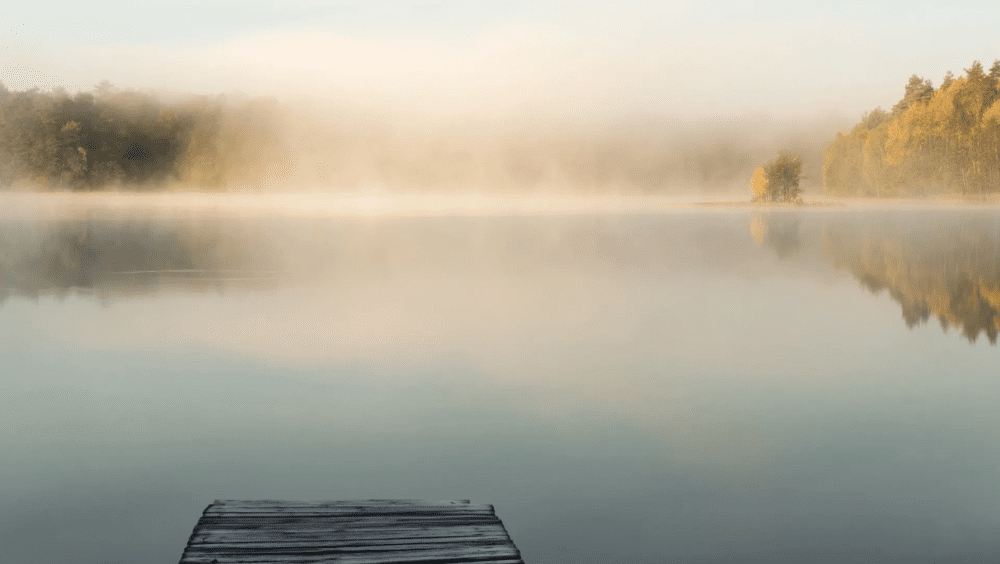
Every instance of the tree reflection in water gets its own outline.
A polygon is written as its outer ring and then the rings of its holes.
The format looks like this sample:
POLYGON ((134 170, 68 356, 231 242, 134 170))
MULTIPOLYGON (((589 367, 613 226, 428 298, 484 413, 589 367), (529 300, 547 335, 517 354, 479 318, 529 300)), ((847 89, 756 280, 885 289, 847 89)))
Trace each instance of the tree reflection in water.
POLYGON ((824 228, 823 249, 837 269, 850 272, 866 287, 875 293, 885 290, 901 305, 904 320, 910 328, 925 323, 933 314, 946 331, 950 326, 958 327, 969 341, 974 343, 983 332, 992 344, 996 344, 1000 320, 1000 237, 997 232, 995 219, 958 218, 939 216, 935 218, 923 217, 914 222, 888 221, 864 223, 834 222, 824 228))
POLYGON ((801 244, 799 230, 800 220, 797 214, 786 212, 776 212, 774 213, 757 213, 752 216, 750 227, 751 235, 758 246, 774 251, 779 259, 785 259, 799 251, 801 244))
POLYGON ((273 277, 260 244, 226 232, 233 227, 211 222, 180 222, 79 220, 71 222, 45 223, 0 222, 0 304, 10 296, 35 298, 46 295, 63 296, 72 291, 96 295, 102 298, 150 293, 164 287, 181 286, 189 289, 220 290, 233 283, 262 287, 273 277))
MULTIPOLYGON (((63 296, 72 292, 103 298, 155 293, 165 288, 205 291, 277 287, 279 276, 363 276, 376 281, 396 271, 427 273, 451 269, 520 274, 561 267, 577 272, 605 272, 608 268, 646 273, 693 269, 705 276, 750 265, 732 261, 734 254, 746 257, 744 249, 709 243, 700 255, 689 254, 694 225, 702 225, 722 241, 731 241, 739 224, 680 215, 669 220, 644 223, 642 238, 598 218, 459 221, 451 224, 440 219, 405 222, 330 221, 294 222, 208 218, 181 220, 79 220, 63 222, 0 222, 0 306, 9 297, 63 296)), ((756 244, 784 261, 830 261, 836 269, 849 272, 874 293, 884 290, 901 305, 904 320, 911 329, 937 316, 943 328, 958 326, 971 343, 984 333, 995 345, 1000 327, 1000 237, 994 217, 972 213, 908 212, 846 218, 778 210, 751 216, 750 233, 756 244), (821 228, 823 256, 818 254, 821 228)))

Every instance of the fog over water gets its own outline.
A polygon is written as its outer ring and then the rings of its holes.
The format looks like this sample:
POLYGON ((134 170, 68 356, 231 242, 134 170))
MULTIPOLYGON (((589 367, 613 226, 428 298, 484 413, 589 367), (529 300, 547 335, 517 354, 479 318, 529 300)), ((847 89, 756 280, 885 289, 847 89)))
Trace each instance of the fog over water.
POLYGON ((996 379, 1000 247, 994 206, 853 205, 791 209, 702 205, 665 200, 500 199, 202 195, 103 196, 4 194, 0 199, 0 360, 7 392, 0 399, 0 467, 8 487, 0 490, 0 542, 10 563, 176 562, 204 505, 217 498, 347 499, 384 498, 467 499, 493 504, 527 562, 992 562, 1000 555, 996 487, 1000 388, 996 379))

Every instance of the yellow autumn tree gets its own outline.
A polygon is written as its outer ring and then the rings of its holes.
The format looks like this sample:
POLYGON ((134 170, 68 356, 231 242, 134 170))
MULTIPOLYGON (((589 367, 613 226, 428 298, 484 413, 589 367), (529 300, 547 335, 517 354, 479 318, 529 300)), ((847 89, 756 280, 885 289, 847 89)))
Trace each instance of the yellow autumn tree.
POLYGON ((767 180, 763 166, 759 166, 755 171, 750 183, 752 198, 753 201, 761 201, 765 196, 767 192, 767 180))
POLYGON ((947 191, 971 195, 1000 191, 1000 108, 995 108, 1000 95, 1000 60, 986 74, 980 62, 974 62, 962 77, 955 78, 949 72, 939 89, 935 90, 930 82, 914 75, 906 85, 904 97, 889 114, 878 109, 866 114, 850 132, 838 134, 824 152, 823 185, 830 191, 847 195, 895 196, 947 191))

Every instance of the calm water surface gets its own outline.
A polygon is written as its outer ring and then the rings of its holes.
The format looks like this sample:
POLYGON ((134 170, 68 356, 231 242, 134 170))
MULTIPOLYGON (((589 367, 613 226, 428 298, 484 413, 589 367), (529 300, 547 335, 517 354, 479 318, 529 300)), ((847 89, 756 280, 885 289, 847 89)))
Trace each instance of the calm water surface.
POLYGON ((908 563, 997 562, 1000 555, 1000 356, 994 344, 1000 324, 1000 210, 995 208, 885 209, 858 207, 792 210, 689 208, 653 214, 479 215, 444 217, 371 217, 198 211, 134 212, 91 208, 70 213, 4 213, 0 223, 0 537, 4 563, 175 563, 202 509, 216 498, 339 499, 380 498, 467 499, 492 504, 528 563, 904 562, 908 563))

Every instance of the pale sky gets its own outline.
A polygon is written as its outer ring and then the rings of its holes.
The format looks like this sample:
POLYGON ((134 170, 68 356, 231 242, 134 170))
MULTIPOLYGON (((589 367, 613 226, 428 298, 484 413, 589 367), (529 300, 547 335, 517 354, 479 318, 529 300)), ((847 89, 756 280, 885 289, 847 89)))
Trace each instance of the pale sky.
POLYGON ((252 4, 209 0, 81 2, 10 2, 0 9, 0 79, 9 89, 62 86, 72 90, 89 88, 106 78, 119 87, 166 89, 184 93, 238 92, 329 99, 351 99, 434 112, 462 111, 498 115, 525 110, 574 115, 659 115, 727 118, 759 113, 789 118, 812 118, 839 114, 853 120, 874 106, 890 107, 900 98, 909 75, 920 74, 938 85, 948 69, 958 75, 977 58, 988 67, 1000 54, 1000 4, 991 2, 833 2, 822 5, 798 1, 719 2, 711 0, 674 2, 386 0, 298 0, 252 4))

